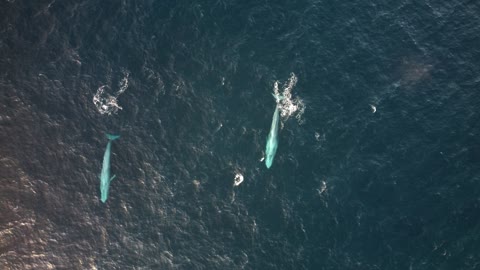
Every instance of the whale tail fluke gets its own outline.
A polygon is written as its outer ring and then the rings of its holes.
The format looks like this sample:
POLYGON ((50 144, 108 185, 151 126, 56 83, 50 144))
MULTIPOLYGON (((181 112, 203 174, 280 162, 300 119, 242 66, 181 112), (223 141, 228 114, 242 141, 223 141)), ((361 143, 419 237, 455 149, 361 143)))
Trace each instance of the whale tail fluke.
POLYGON ((265 164, 266 164, 266 168, 269 169, 271 168, 269 167, 271 167, 273 162, 271 161, 266 161, 265 164))
POLYGON ((106 137, 110 140, 114 140, 120 138, 120 135, 118 135, 106 134, 106 137))

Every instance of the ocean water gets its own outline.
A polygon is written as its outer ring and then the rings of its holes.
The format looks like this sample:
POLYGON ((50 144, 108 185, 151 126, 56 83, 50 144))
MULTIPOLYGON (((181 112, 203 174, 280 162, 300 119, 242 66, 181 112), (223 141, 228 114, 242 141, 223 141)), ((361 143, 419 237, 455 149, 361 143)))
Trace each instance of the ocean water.
POLYGON ((222 0, 214 1, 104 0, 50 1, 0 0, 0 269, 383 269, 480 269, 480 2, 470 0, 418 1, 222 0), (280 92, 288 89, 290 106, 284 106, 277 155, 270 170, 261 162, 275 107, 275 84, 280 92), (111 184, 107 203, 100 203, 99 177, 107 132, 122 135, 112 146, 111 168, 116 177, 111 184), (234 186, 237 173, 245 178, 241 184, 234 186))

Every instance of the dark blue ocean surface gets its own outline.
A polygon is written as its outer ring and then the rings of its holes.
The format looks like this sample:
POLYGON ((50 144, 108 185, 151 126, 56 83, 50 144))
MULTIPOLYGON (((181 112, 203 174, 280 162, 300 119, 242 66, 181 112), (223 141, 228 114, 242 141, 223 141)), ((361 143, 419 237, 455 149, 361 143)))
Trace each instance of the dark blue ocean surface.
POLYGON ((480 1, 322 1, 310 0, 288 1, 213 1, 105 0, 53 1, 0 0, 0 269, 428 269, 480 269, 480 1), (277 81, 281 92, 294 73, 299 82, 291 89, 292 98, 304 104, 304 111, 282 118, 278 150, 270 170, 261 161, 276 104, 271 94, 277 81), (107 132, 122 135, 112 144, 111 170, 117 177, 112 182, 106 204, 100 202, 99 178, 107 132), (244 182, 234 187, 235 174, 243 174, 244 182))

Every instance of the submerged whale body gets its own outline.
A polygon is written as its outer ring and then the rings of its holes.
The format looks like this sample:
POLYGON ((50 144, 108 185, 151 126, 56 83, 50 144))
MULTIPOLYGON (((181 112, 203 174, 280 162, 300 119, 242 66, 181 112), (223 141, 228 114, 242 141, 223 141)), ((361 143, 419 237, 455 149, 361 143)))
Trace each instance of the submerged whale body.
POLYGON ((111 145, 112 141, 119 138, 121 136, 117 135, 106 134, 106 136, 109 140, 104 154, 103 163, 102 169, 100 177, 100 182, 101 200, 104 204, 108 198, 108 194, 110 183, 115 177, 115 175, 114 174, 111 178, 110 175, 110 165, 111 145))
POLYGON ((265 163, 267 168, 271 167, 277 150, 278 144, 278 129, 280 117, 279 112, 279 107, 280 105, 278 104, 282 97, 275 95, 274 96, 277 102, 276 107, 273 116, 271 128, 267 138, 265 163))

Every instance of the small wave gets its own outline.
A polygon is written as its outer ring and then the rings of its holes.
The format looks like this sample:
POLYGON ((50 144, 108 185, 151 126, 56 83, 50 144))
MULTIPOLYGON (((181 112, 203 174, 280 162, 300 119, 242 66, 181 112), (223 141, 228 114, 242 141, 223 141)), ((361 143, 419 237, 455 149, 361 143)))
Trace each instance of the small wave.
POLYGON ((105 114, 109 115, 115 113, 119 110, 122 110, 122 107, 118 105, 117 99, 121 94, 125 92, 128 87, 128 82, 129 73, 125 71, 124 77, 118 84, 119 89, 116 93, 112 95, 107 92, 111 88, 106 85, 100 86, 97 91, 93 98, 93 102, 97 109, 100 114, 105 114))
POLYGON ((304 102, 298 97, 292 98, 292 91, 298 81, 297 76, 292 72, 289 79, 284 85, 282 93, 280 95, 279 85, 279 81, 275 81, 274 86, 274 94, 284 98, 278 101, 277 101, 280 107, 281 112, 282 120, 285 121, 293 115, 301 125, 304 122, 302 117, 304 112, 305 108, 304 102))

